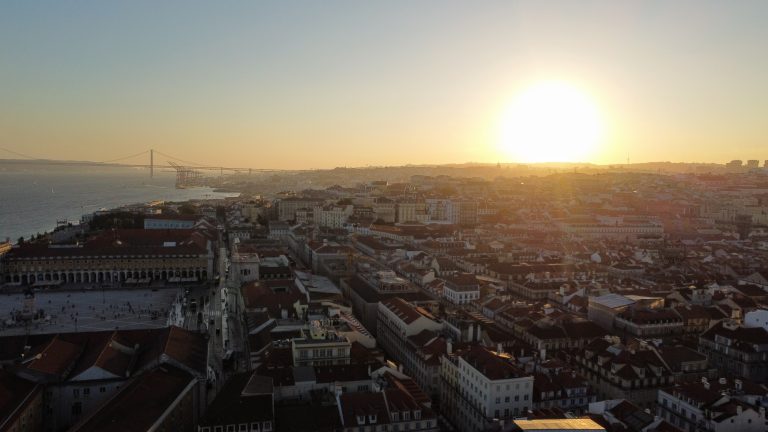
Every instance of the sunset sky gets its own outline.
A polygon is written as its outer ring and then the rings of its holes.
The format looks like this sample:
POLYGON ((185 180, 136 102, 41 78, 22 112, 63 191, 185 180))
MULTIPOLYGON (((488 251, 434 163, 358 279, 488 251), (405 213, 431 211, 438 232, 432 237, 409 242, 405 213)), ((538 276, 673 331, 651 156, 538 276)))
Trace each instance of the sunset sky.
MULTIPOLYGON (((534 104, 549 119, 540 127, 572 131, 561 123, 577 117, 574 134, 594 134, 592 151, 553 152, 552 158, 607 163, 658 161, 724 162, 731 159, 768 159, 768 1, 532 1, 528 2, 348 1, 199 2, 193 1, 18 1, 0 2, 0 147, 47 158, 105 160, 153 148, 185 159, 218 165, 272 168, 323 168, 349 166, 544 160, 550 152, 534 154, 511 150, 504 136, 520 137, 518 124, 529 122, 528 117, 509 120, 510 111, 528 113, 534 104), (514 107, 533 90, 553 81, 567 90, 514 107), (558 110, 562 95, 572 94, 575 108, 558 110), (595 129, 580 133, 585 120, 595 118, 595 129)), ((0 158, 14 157, 0 151, 0 158)))

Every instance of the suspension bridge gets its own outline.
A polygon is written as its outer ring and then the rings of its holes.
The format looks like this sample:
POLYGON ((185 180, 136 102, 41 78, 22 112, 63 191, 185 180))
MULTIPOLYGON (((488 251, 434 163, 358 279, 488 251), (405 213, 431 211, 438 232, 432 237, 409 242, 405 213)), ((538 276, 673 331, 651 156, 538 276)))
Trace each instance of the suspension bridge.
POLYGON ((138 153, 103 161, 71 161, 46 159, 32 156, 6 148, 0 147, 0 151, 15 156, 14 162, 23 161, 43 163, 47 165, 88 166, 116 167, 125 168, 148 168, 150 177, 154 177, 156 169, 173 169, 176 174, 176 188, 182 188, 200 185, 204 177, 204 173, 218 171, 222 177, 225 173, 249 173, 278 172, 285 170, 215 166, 193 162, 169 155, 154 149, 149 149, 138 153), (165 162, 156 162, 156 156, 166 158, 165 162), (137 162, 142 159, 147 162, 137 162))

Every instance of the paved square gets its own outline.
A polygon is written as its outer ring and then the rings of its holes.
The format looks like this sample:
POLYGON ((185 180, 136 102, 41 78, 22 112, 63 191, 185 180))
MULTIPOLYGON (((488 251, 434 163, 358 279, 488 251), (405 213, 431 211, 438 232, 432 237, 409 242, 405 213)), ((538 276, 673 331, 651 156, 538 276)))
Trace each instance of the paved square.
POLYGON ((26 324, 21 322, 13 322, 13 316, 24 308, 24 294, 0 295, 0 335, 13 335, 29 333, 48 333, 93 331, 158 328, 166 326, 172 306, 180 292, 179 288, 164 288, 156 291, 149 289, 115 290, 100 290, 57 292, 52 291, 36 292, 34 310, 43 310, 47 318, 26 324))

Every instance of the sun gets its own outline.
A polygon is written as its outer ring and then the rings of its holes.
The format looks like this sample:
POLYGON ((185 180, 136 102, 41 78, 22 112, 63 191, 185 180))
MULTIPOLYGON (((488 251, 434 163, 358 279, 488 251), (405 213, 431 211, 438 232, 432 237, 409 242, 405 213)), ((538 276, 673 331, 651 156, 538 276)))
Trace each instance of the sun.
POLYGON ((588 95, 570 84, 558 81, 548 81, 537 83, 525 89, 516 96, 501 117, 500 128, 500 151, 515 161, 528 163, 543 162, 584 162, 594 157, 600 143, 603 127, 601 117, 597 106, 588 95))

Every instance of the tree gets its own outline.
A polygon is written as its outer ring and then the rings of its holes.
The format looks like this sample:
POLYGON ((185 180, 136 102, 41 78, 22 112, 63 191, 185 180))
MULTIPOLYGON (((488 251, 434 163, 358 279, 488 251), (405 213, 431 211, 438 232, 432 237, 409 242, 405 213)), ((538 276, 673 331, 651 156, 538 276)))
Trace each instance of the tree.
POLYGON ((22 236, 18 238, 17 243, 17 244, 21 245, 24 244, 25 240, 23 236, 22 236))
POLYGON ((185 203, 180 206, 178 210, 179 214, 184 215, 195 215, 197 212, 197 208, 193 205, 190 203, 185 203))

